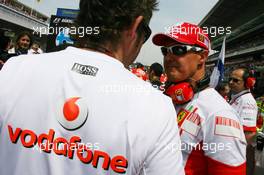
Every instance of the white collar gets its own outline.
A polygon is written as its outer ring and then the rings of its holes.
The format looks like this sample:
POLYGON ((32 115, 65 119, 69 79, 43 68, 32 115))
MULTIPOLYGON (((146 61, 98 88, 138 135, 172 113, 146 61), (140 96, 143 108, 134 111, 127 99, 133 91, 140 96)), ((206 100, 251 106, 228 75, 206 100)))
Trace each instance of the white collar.
POLYGON ((245 89, 247 90, 244 90, 236 94, 232 94, 231 97, 230 103, 234 102, 236 99, 245 94, 250 93, 250 89, 245 89))

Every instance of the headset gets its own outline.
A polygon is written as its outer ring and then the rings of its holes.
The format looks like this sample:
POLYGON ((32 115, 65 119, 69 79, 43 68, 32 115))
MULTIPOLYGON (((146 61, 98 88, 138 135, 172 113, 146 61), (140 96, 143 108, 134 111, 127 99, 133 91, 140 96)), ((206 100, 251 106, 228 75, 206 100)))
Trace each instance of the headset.
POLYGON ((245 88, 249 89, 253 89, 256 82, 256 78, 254 77, 253 72, 249 70, 246 68, 242 68, 244 71, 243 77, 244 83, 245 88))
POLYGON ((209 75, 207 74, 206 74, 203 79, 200 80, 196 82, 196 86, 195 88, 189 83, 191 82, 185 81, 176 83, 170 82, 165 86, 165 90, 166 89, 164 93, 172 98, 173 102, 180 105, 184 104, 190 101, 193 97, 195 93, 200 91, 208 87, 209 87, 210 79, 209 75))

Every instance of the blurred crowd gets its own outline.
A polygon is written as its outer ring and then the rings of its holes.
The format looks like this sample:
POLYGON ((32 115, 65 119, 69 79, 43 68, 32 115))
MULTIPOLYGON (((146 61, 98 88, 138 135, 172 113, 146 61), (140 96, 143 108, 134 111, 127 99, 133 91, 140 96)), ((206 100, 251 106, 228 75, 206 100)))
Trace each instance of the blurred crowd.
POLYGON ((17 35, 15 39, 14 37, 14 41, 8 36, 6 35, 4 31, 0 31, 0 67, 1 65, 0 70, 2 66, 10 57, 26 54, 39 54, 43 53, 43 51, 38 43, 34 42, 32 35, 28 32, 22 32, 17 35))

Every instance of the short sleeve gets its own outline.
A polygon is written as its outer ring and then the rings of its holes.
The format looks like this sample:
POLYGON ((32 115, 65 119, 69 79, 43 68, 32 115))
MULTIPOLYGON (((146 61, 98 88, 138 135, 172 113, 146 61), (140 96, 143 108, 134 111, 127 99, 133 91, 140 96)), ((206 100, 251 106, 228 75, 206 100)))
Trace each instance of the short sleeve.
POLYGON ((248 101, 243 101, 240 108, 239 114, 243 125, 244 131, 256 132, 256 127, 257 113, 258 109, 256 103, 255 103, 248 101))
POLYGON ((206 125, 203 129, 204 137, 204 147, 203 149, 207 158, 208 166, 208 170, 209 174, 220 175, 242 175, 246 174, 246 142, 243 130, 237 115, 234 111, 230 110, 231 111, 221 111, 211 115, 206 121, 206 125))

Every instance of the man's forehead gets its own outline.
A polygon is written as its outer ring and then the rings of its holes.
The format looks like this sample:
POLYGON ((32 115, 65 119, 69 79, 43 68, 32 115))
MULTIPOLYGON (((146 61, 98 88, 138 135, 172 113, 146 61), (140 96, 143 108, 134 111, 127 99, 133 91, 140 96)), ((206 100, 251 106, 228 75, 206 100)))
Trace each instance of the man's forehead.
POLYGON ((242 69, 238 69, 234 70, 231 74, 232 76, 243 77, 244 70, 242 69))

